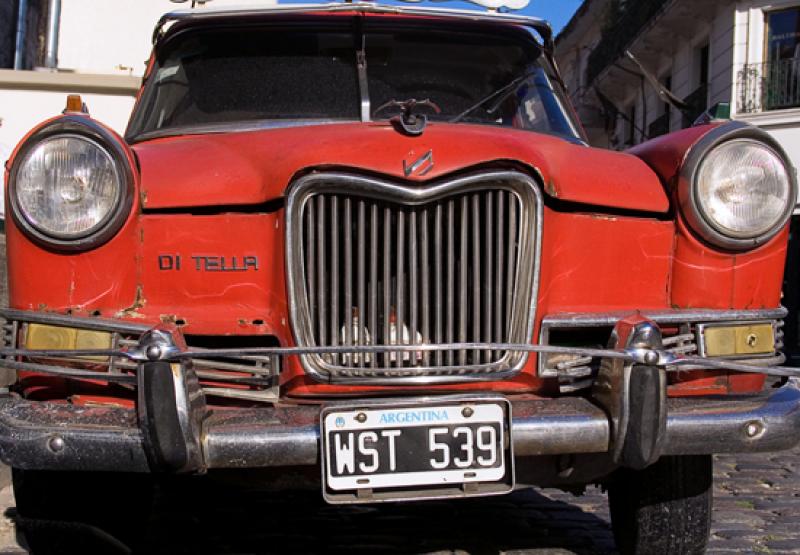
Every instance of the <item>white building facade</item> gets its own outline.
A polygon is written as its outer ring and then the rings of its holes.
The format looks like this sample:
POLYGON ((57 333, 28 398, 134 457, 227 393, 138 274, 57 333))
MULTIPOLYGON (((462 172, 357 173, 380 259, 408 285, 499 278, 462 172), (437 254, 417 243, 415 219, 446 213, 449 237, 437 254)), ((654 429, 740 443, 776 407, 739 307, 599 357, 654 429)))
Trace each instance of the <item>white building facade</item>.
POLYGON ((796 167, 800 167, 800 0, 587 0, 557 39, 557 54, 573 100, 586 123, 592 145, 623 149, 659 135, 691 125, 697 116, 718 103, 729 103, 731 118, 747 121, 768 131, 780 141, 796 167), (689 106, 689 110, 681 110, 665 102, 639 66, 624 54, 628 49, 647 72, 689 106))
POLYGON ((61 113, 65 106, 67 94, 80 94, 92 116, 120 133, 124 131, 150 55, 153 29, 163 14, 180 9, 203 9, 233 5, 257 4, 261 6, 272 4, 275 0, 207 0, 191 8, 191 2, 179 3, 162 0, 16 0, 12 11, 23 9, 23 21, 28 18, 27 33, 34 33, 37 27, 28 17, 36 11, 39 17, 46 20, 53 14, 57 32, 55 37, 43 36, 39 40, 54 39, 55 57, 53 67, 37 67, 29 62, 24 69, 0 69, 0 164, 5 162, 18 142, 37 123, 61 113))

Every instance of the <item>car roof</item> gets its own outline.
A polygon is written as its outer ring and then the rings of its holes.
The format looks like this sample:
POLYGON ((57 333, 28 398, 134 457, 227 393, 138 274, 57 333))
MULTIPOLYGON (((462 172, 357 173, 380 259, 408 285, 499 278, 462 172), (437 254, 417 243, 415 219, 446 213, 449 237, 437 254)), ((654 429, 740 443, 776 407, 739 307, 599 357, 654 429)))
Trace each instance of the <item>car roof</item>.
POLYGON ((433 7, 385 5, 371 2, 334 3, 317 4, 281 4, 259 7, 233 7, 211 8, 200 10, 178 10, 165 14, 159 21, 153 33, 153 42, 155 46, 168 34, 171 27, 177 23, 201 22, 212 23, 216 20, 223 21, 232 19, 243 20, 250 18, 264 19, 272 15, 276 16, 333 13, 379 14, 421 16, 453 21, 475 22, 480 21, 500 23, 526 27, 534 31, 541 37, 545 50, 551 55, 553 50, 553 40, 551 27, 544 19, 493 10, 484 11, 433 7))

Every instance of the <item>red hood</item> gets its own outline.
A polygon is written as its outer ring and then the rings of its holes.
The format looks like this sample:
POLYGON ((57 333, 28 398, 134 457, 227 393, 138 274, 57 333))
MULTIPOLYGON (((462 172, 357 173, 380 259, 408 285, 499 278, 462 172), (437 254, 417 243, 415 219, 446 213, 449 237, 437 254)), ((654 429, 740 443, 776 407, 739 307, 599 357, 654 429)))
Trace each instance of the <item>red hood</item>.
POLYGON ((192 135, 151 140, 132 146, 139 160, 145 209, 227 205, 254 205, 280 197, 293 176, 304 169, 318 167, 354 168, 382 174, 399 179, 423 183, 472 166, 503 160, 517 161, 537 169, 543 178, 547 195, 563 200, 623 209, 663 212, 668 210, 669 201, 657 176, 644 162, 631 155, 577 145, 555 137, 528 132, 473 125, 430 124, 421 137, 403 136, 387 124, 350 123, 216 134, 192 135), (413 163, 429 150, 433 150, 434 166, 424 177, 405 178, 402 161, 413 163))

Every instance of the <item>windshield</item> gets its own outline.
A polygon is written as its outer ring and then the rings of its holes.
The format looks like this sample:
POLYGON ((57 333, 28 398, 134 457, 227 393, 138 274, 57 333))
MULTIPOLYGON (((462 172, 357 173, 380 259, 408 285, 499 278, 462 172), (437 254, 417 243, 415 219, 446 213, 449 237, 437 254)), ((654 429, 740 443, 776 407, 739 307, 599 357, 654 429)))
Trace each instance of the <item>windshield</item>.
POLYGON ((356 25, 354 18, 329 18, 323 24, 252 26, 237 28, 199 28, 176 35, 161 48, 128 130, 129 140, 142 135, 239 125, 277 126, 309 122, 362 121, 362 94, 368 98, 371 120, 386 120, 398 112, 390 110, 375 111, 388 102, 430 99, 442 111, 422 110, 433 120, 512 127, 574 138, 577 134, 554 87, 539 46, 527 32, 512 28, 491 27, 460 23, 447 25, 383 19, 359 21, 356 25), (357 63, 359 53, 364 54, 366 79, 360 84, 357 63))

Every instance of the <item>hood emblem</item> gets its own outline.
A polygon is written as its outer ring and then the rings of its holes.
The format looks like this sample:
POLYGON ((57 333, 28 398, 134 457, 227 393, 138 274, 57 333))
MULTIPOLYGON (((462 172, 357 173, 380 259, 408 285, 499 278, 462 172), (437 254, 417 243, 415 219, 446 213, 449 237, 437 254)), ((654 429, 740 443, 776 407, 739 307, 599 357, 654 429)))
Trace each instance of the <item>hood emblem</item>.
POLYGON ((403 169, 405 177, 411 177, 412 175, 423 176, 430 172, 434 166, 433 154, 432 150, 428 150, 423 156, 410 163, 406 160, 403 160, 403 169))

